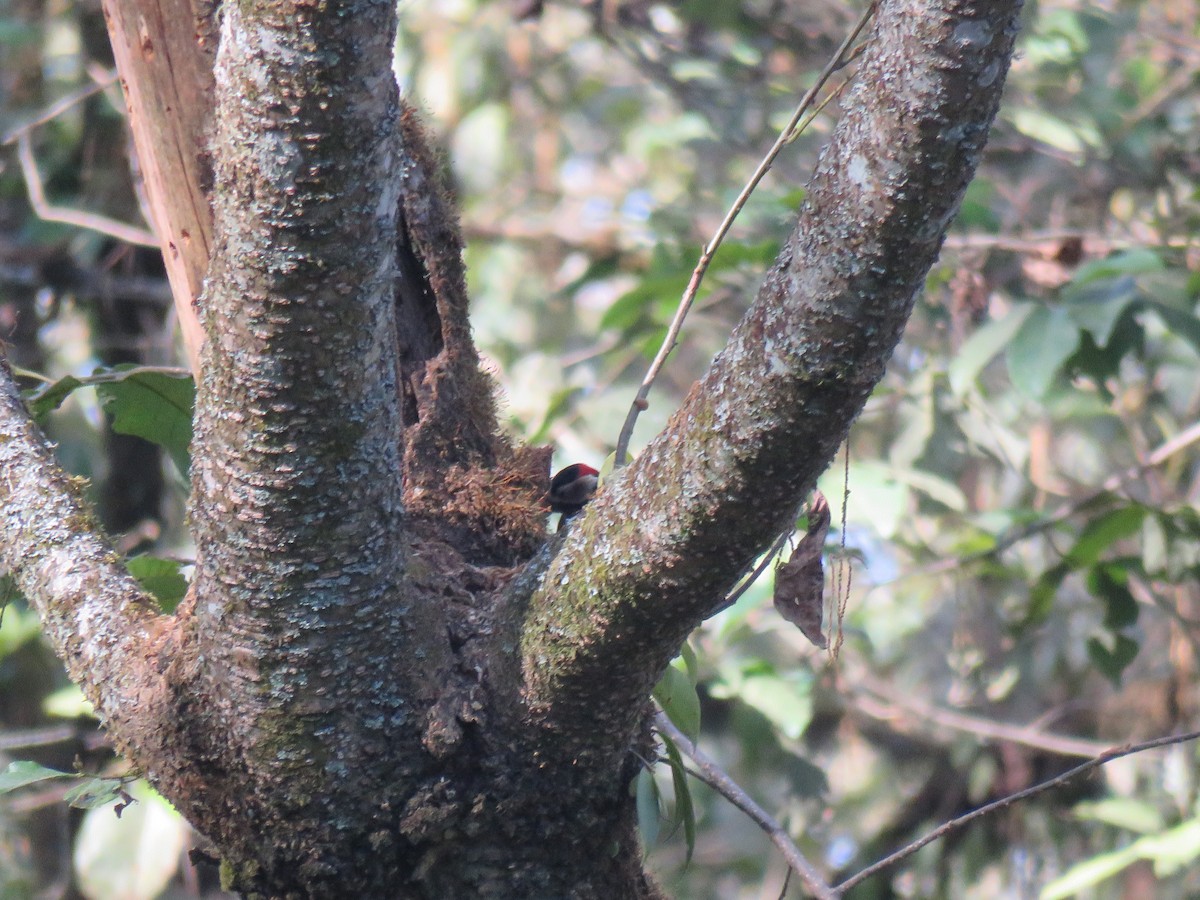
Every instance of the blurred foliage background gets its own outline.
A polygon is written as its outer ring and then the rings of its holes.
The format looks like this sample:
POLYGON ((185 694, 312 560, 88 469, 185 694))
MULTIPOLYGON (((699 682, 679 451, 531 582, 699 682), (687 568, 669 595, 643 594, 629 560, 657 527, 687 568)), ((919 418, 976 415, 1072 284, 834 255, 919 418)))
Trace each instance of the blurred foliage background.
MULTIPOLYGON (((954 816, 1059 773, 1111 745, 1200 728, 1197 670, 1200 645, 1198 458, 1200 395, 1200 194, 1200 7, 1182 0, 1032 1, 990 148, 885 379, 853 430, 847 452, 820 485, 835 511, 826 596, 846 603, 838 658, 816 649, 772 610, 769 574, 693 637, 689 678, 699 697, 702 743, 829 874, 847 876, 954 816)), ((560 463, 603 461, 700 251, 759 159, 862 9, 832 0, 513 2, 403 0, 395 71, 441 141, 463 207, 477 339, 499 384, 507 426, 522 439, 556 446, 560 463)), ((177 365, 167 287, 155 251, 34 213, 19 154, 24 139, 51 204, 142 225, 128 143, 98 0, 5 0, 0 6, 0 329, 12 363, 52 380, 122 365, 177 365)), ((1200 895, 1200 816, 1195 745, 1185 744, 1116 761, 1094 775, 970 825, 852 892, 854 897, 1191 897, 1200 895)), ((61 802, 67 783, 48 780, 0 798, 0 897, 215 896, 210 869, 183 861, 194 839, 146 794, 118 820, 109 807, 84 813, 61 802)), ((43 419, 67 468, 88 478, 104 523, 169 604, 187 575, 184 478, 156 445, 109 427, 114 401, 82 388, 43 419)), ((634 450, 656 433, 749 304, 803 197, 803 184, 838 115, 836 102, 782 155, 718 254, 682 338, 639 423, 634 450)), ((28 610, 9 592, 0 635, 0 757, 92 772, 121 772, 44 643, 28 610)), ((678 898, 779 898, 787 870, 763 834, 725 801, 693 781, 698 829, 693 854, 670 818, 672 777, 657 767, 667 820, 647 850, 649 864, 678 898)))

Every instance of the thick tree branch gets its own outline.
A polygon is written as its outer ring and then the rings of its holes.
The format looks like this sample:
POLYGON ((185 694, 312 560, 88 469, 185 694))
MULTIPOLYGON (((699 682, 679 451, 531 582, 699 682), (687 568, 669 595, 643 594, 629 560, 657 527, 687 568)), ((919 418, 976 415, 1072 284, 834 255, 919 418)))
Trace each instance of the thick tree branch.
POLYGON ((145 733, 144 724, 153 717, 152 706, 164 697, 161 672, 167 650, 167 620, 124 568, 81 496, 82 484, 63 473, 53 456, 53 450, 25 410, 6 362, 0 357, 0 573, 10 573, 43 622, 43 630, 74 681, 81 686, 114 736, 138 758, 146 746, 133 735, 145 733))
MULTIPOLYGON (((244 823, 226 822, 220 806, 247 796, 245 814, 298 835, 292 846, 328 841, 329 822, 393 821, 401 804, 399 768, 420 758, 423 715, 444 673, 447 637, 436 605, 415 603, 405 583, 406 546, 401 497, 401 422, 398 398, 393 278, 400 177, 397 134, 398 98, 391 63, 396 8, 390 0, 341 0, 323 5, 254 0, 224 6, 216 73, 214 253, 201 315, 206 332, 197 404, 193 467, 193 531, 197 544, 191 678, 197 739, 227 773, 229 782, 206 787, 211 807, 201 826, 215 836, 235 860, 255 859, 263 848, 248 844, 244 823)), ((293 878, 311 891, 356 874, 320 868, 331 855, 314 850, 312 866, 290 871, 306 853, 300 848, 286 860, 259 861, 242 873, 242 890, 269 878, 293 878)), ((339 839, 356 846, 367 838, 347 825, 339 839)))
POLYGON ((997 108, 1015 34, 1020 0, 894 0, 880 4, 875 32, 831 145, 821 158, 798 223, 747 316, 662 434, 594 500, 545 576, 526 618, 523 651, 528 696, 546 729, 569 755, 605 733, 610 764, 620 755, 640 713, 639 704, 689 630, 710 614, 739 571, 785 526, 797 502, 825 469, 883 371, 976 165, 997 108))

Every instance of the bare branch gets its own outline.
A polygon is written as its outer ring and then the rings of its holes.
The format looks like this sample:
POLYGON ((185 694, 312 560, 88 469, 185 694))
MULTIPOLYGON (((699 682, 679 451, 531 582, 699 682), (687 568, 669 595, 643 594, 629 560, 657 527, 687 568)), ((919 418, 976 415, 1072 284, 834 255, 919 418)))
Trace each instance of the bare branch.
MULTIPOLYGON (((906 713, 919 720, 911 729, 927 735, 930 723, 944 728, 975 735, 984 739, 1010 742, 1061 755, 1089 758, 1103 752, 1109 746, 1100 742, 1066 735, 1050 733, 1032 726, 1014 725, 939 707, 897 690, 892 690, 882 683, 872 680, 864 684, 865 691, 875 695, 860 694, 852 700, 854 707, 870 717, 882 721, 893 723, 899 714, 906 713)), ((862 677, 854 679, 857 684, 862 682, 862 677)))
POLYGON ((813 897, 831 900, 839 896, 824 880, 791 839, 784 827, 752 799, 719 765, 700 749, 660 711, 655 718, 655 727, 671 739, 683 755, 691 759, 698 769, 697 776, 714 790, 741 810, 764 831, 783 855, 790 869, 798 875, 813 897))
POLYGON ((44 632, 106 724, 114 726, 119 739, 136 747, 136 729, 121 728, 137 719, 144 728, 152 718, 148 708, 163 679, 158 667, 167 654, 165 627, 167 620, 127 572, 81 498, 81 485, 62 472, 53 456, 52 449, 23 406, 6 361, 0 358, 0 573, 9 573, 42 620, 44 632))
POLYGON ((1111 749, 1060 775, 986 805, 948 822, 914 842, 863 870, 835 887, 836 895, 840 896, 877 873, 894 865, 936 840, 964 827, 970 822, 1061 785, 1118 758, 1158 748, 1200 739, 1200 730, 1184 734, 1159 738, 1136 744, 1129 744, 1111 749))
POLYGON ((15 142, 20 135, 29 133, 38 127, 55 119, 86 99, 106 89, 117 80, 116 70, 109 70, 95 78, 92 84, 83 86, 67 94, 48 106, 43 112, 33 119, 13 128, 0 139, 0 144, 9 145, 15 142))
POLYGON ((102 215, 53 205, 48 202, 34 156, 28 131, 20 131, 16 136, 18 157, 30 204, 36 214, 43 220, 63 223, 104 234, 122 241, 139 246, 158 247, 159 241, 152 232, 102 215))

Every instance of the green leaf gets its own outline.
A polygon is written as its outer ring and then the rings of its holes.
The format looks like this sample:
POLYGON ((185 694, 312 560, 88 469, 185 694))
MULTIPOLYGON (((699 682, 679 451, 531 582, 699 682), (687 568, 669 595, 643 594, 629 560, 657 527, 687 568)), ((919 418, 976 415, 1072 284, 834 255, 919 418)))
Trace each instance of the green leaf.
POLYGON ((66 686, 55 691, 45 697, 42 703, 43 712, 49 716, 74 719, 83 716, 95 717, 95 710, 77 685, 67 684, 66 686))
POLYGON ((690 280, 690 271, 667 275, 646 277, 634 288, 613 302, 603 315, 600 322, 600 329, 614 329, 626 333, 643 324, 666 322, 659 310, 665 304, 677 304, 690 280))
POLYGON ((689 676, 673 665, 669 665, 653 691, 654 698, 672 722, 693 741, 697 739, 700 727, 700 704, 696 689, 689 676))
MULTIPOLYGON (((853 487, 850 494, 847 515, 849 521, 870 522, 875 531, 885 539, 893 537, 908 516, 910 487, 897 479, 895 469, 877 461, 852 462, 849 482, 853 487)), ((843 474, 830 468, 817 484, 827 497, 841 496, 843 474)))
POLYGON ((699 678, 698 672, 699 666, 695 652, 686 640, 681 648, 680 657, 684 664, 686 673, 693 686, 698 682, 699 678))
POLYGON ((1034 108, 1015 109, 1011 114, 1011 120, 1016 129, 1029 137, 1070 154, 1081 154, 1089 145, 1097 146, 1102 143, 1093 126, 1084 122, 1069 122, 1064 119, 1034 108))
POLYGON ((1119 278, 1109 282, 1090 286, 1064 295, 1065 308, 1070 319, 1080 328, 1089 332, 1099 347, 1107 346, 1110 341, 1115 327, 1132 304, 1138 303, 1140 294, 1133 278, 1119 278))
POLYGON ((813 709, 811 680, 803 673, 795 672, 789 680, 768 673, 747 675, 738 687, 737 695, 742 701, 762 714, 784 735, 794 740, 799 738, 811 722, 813 709))
POLYGON ((1145 857, 1153 862, 1155 875, 1161 878, 1167 878, 1186 866, 1190 866, 1200 855, 1200 820, 1193 819, 1181 823, 1163 834, 1143 837, 1133 844, 1145 857))
POLYGON ((653 774, 649 767, 642 767, 636 779, 636 805, 639 831, 642 837, 643 845, 647 850, 656 843, 660 829, 661 823, 659 790, 653 774))
POLYGON ((0 578, 0 594, 4 594, 0 599, 0 603, 5 603, 0 624, 0 661, 39 635, 41 631, 39 619, 31 610, 12 605, 13 601, 20 597, 19 593, 14 596, 3 593, 7 589, 16 590, 6 578, 0 578))
POLYGON ((968 504, 965 496, 956 484, 940 476, 924 470, 891 466, 887 466, 887 471, 898 483, 906 485, 956 512, 966 512, 968 504))
POLYGON ((84 809, 95 809, 106 806, 124 797, 124 784, 120 779, 88 777, 83 779, 64 795, 64 800, 72 807, 84 809))
POLYGON ((1085 802, 1077 804, 1071 810, 1072 816, 1081 821, 1095 821, 1115 827, 1128 829, 1142 834, 1159 833, 1164 826, 1162 813, 1151 803, 1144 800, 1115 796, 1094 802, 1085 802))
POLYGON ((138 555, 127 560, 126 565, 129 571, 145 590, 157 599, 164 612, 172 613, 187 591, 187 581, 180 572, 181 562, 147 555, 138 555))
POLYGON ((598 471, 598 487, 603 485, 606 480, 610 479, 615 466, 616 453, 614 451, 607 456, 602 463, 598 471))
POLYGON ((113 430, 140 437, 163 446, 183 475, 188 471, 194 399, 194 381, 185 371, 123 365, 110 369, 99 369, 86 378, 68 376, 25 393, 25 401, 32 416, 39 421, 58 407, 73 392, 83 387, 95 387, 102 405, 114 417, 113 430))
POLYGON ((824 770, 803 756, 788 752, 789 759, 786 765, 786 776, 793 792, 800 798, 817 798, 827 795, 830 788, 828 777, 824 770))
POLYGON ((570 411, 575 400, 582 393, 582 389, 578 387, 568 386, 555 391, 551 395, 549 404, 541 422, 527 440, 530 445, 536 445, 546 442, 553 424, 570 411))
POLYGON ((912 401, 911 407, 906 417, 907 421, 901 428, 887 454, 889 462, 901 469, 911 470, 925 452, 934 433, 936 420, 934 397, 933 370, 928 369, 911 380, 908 386, 908 394, 912 401))
POLYGON ((696 828, 695 809, 682 757, 674 742, 667 735, 659 733, 659 737, 663 742, 671 772, 675 803, 675 817, 683 826, 687 850, 685 864, 690 863, 695 848, 696 828))
POLYGON ((1099 855, 1069 869, 1064 875, 1045 886, 1039 896, 1039 900, 1062 900, 1073 897, 1120 872, 1135 862, 1144 859, 1152 862, 1155 877, 1168 878, 1184 867, 1192 865, 1200 855, 1200 820, 1190 819, 1162 833, 1143 836, 1128 846, 1113 852, 1099 855))
POLYGON ((1080 537, 1066 556, 1066 562, 1075 568, 1084 568, 1094 565, 1105 551, 1115 542, 1139 533, 1147 513, 1146 507, 1136 504, 1131 504, 1111 511, 1091 521, 1084 529, 1080 537))
POLYGON ((1034 584, 1030 593, 1030 602, 1025 619, 1025 625, 1037 624, 1045 621, 1051 610, 1058 590, 1066 576, 1070 573, 1071 567, 1063 563, 1059 563, 1042 574, 1034 584))
POLYGON ((68 375, 52 383, 42 385, 25 393, 24 400, 31 416, 38 422, 43 422, 47 415, 58 408, 72 392, 81 387, 86 386, 84 382, 74 376, 68 375))
POLYGON ((1026 319, 1008 347, 1006 358, 1009 374, 1014 386, 1033 399, 1040 399, 1045 396, 1064 363, 1075 351, 1079 343, 1079 330, 1062 307, 1040 306, 1026 319))
POLYGON ((948 369, 948 376, 951 389, 955 396, 962 397, 975 382, 982 370, 1002 351, 1007 348, 1026 320, 1038 307, 1031 303, 1021 303, 1013 306, 1008 315, 1001 319, 990 321, 977 330, 961 347, 948 369))
POLYGON ((101 403, 113 417, 112 428, 119 433, 133 435, 160 445, 168 452, 179 471, 186 477, 190 463, 189 450, 192 434, 192 419, 195 390, 191 377, 177 377, 146 369, 129 369, 124 377, 110 379, 96 384, 101 403))
POLYGON ((1200 319, 1191 313, 1162 303, 1154 300, 1148 300, 1145 305, 1154 312, 1172 332, 1189 343, 1196 351, 1200 353, 1200 319))
POLYGON ((78 777, 73 773, 58 771, 27 760, 18 760, 10 763, 4 771, 0 773, 0 794, 8 793, 24 786, 46 780, 57 778, 73 778, 78 777))
POLYGON ((1101 854, 1072 867, 1060 877, 1052 881, 1043 888, 1039 895, 1039 900, 1064 900, 1078 895, 1083 891, 1112 877, 1139 859, 1130 846, 1110 853, 1101 854))
POLYGON ((1089 638, 1085 644, 1089 658, 1098 670, 1112 681, 1119 688, 1123 671, 1137 656, 1139 645, 1136 641, 1122 634, 1115 634, 1111 650, 1098 638, 1089 638))
POLYGON ((1116 253, 1104 259, 1091 261, 1083 264, 1077 269, 1070 283, 1064 290, 1064 299, 1070 297, 1073 291, 1102 280, 1117 279, 1123 276, 1133 276, 1161 271, 1166 267, 1159 253, 1149 248, 1137 248, 1116 253))
POLYGON ((1105 628, 1114 631, 1134 625, 1138 618, 1139 608, 1127 585, 1128 573, 1124 566, 1109 564, 1095 567, 1089 571, 1087 580, 1089 591, 1095 596, 1104 601, 1106 610, 1103 624, 1105 628))

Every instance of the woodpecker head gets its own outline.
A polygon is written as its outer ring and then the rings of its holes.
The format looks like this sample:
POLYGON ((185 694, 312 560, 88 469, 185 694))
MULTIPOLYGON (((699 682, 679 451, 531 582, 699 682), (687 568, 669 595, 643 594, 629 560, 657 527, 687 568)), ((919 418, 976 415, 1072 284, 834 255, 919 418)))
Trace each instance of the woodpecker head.
POLYGON ((599 472, 586 464, 578 463, 563 468, 553 476, 548 494, 551 511, 561 513, 564 520, 578 513, 591 499, 597 489, 599 472))

